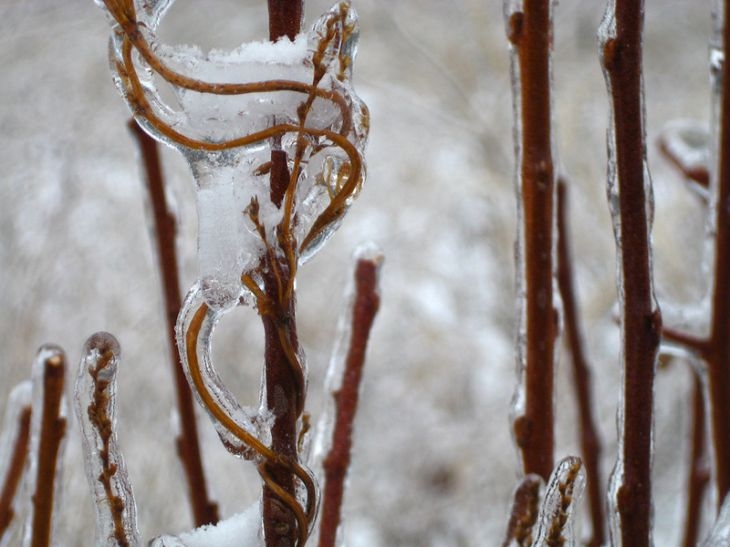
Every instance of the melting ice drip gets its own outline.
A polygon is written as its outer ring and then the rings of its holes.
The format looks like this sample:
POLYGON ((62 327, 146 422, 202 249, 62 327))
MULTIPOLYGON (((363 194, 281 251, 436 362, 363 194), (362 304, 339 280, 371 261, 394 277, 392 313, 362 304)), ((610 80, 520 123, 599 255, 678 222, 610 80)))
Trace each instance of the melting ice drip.
POLYGON ((232 51, 212 51, 205 53, 195 46, 170 46, 156 43, 155 32, 172 0, 146 1, 141 3, 102 1, 115 26, 110 49, 115 82, 132 109, 137 122, 155 138, 180 150, 189 162, 196 182, 199 224, 198 247, 201 286, 208 306, 218 309, 231 307, 247 296, 241 275, 257 273, 264 252, 283 235, 291 240, 296 263, 310 258, 335 230, 361 186, 364 175, 362 155, 368 133, 368 112, 352 89, 351 72, 358 36, 357 16, 348 3, 338 4, 318 21, 309 33, 298 35, 293 42, 283 37, 280 41, 247 43, 232 51), (273 203, 270 190, 269 177, 272 150, 285 151, 291 175, 284 204, 273 203), (162 98, 163 84, 174 91, 175 104, 162 98))

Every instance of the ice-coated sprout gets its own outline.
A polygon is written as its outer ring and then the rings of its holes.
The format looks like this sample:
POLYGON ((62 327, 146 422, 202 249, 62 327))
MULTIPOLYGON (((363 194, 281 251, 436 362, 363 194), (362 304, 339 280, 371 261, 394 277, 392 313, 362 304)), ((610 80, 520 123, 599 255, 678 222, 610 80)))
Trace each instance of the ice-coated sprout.
POLYGON ((96 515, 96 545, 111 547, 137 547, 142 544, 137 526, 136 506, 131 485, 115 432, 116 420, 116 375, 120 360, 120 349, 117 341, 110 333, 100 332, 89 337, 84 347, 75 384, 75 411, 82 433, 85 469, 90 488, 93 492, 96 515))
POLYGON ((266 250, 275 247, 291 262, 304 262, 314 254, 332 234, 361 187, 364 177, 363 153, 370 124, 367 109, 354 92, 352 84, 352 67, 357 48, 358 23, 355 11, 347 2, 340 3, 318 20, 310 32, 272 42, 248 42, 231 51, 202 51, 196 46, 173 46, 157 43, 155 35, 163 15, 172 2, 135 2, 136 11, 107 0, 103 4, 113 23, 110 57, 114 80, 141 127, 157 139, 181 151, 189 163, 196 182, 199 223, 198 237, 199 277, 207 305, 220 310, 236 305, 248 289, 241 276, 257 271, 266 250), (289 179, 284 196, 275 196, 271 188, 272 152, 285 152, 289 179), (171 89, 176 101, 163 100, 164 85, 171 89))
POLYGON ((149 547, 258 547, 262 546, 261 531, 261 505, 257 502, 243 512, 232 516, 213 525, 206 525, 189 532, 174 536, 165 535, 155 538, 149 543, 149 547))
POLYGON ((0 547, 5 547, 10 544, 21 525, 23 516, 19 514, 22 506, 18 502, 18 494, 25 459, 18 459, 18 450, 27 454, 27 440, 29 415, 24 413, 29 413, 31 408, 32 386, 31 381, 25 381, 15 386, 8 397, 0 434, 0 488, 6 488, 11 480, 15 481, 15 496, 10 500, 6 500, 11 504, 3 508, 6 512, 0 512, 0 547), (23 442, 25 436, 25 450, 17 444, 23 442), (17 476, 10 475, 17 472, 17 476))
POLYGON ((25 521, 22 546, 27 547, 55 536, 53 532, 57 527, 56 516, 60 505, 62 460, 66 423, 66 406, 63 393, 65 370, 65 354, 60 347, 50 344, 41 345, 36 355, 31 369, 32 395, 32 408, 28 456, 24 485, 25 521), (53 477, 53 484, 43 484, 39 482, 39 468, 47 476, 53 477))
POLYGON ((268 447, 271 443, 270 429, 273 418, 267 409, 252 406, 242 407, 232 393, 226 388, 214 367, 211 359, 212 337, 216 324, 225 313, 223 310, 210 308, 207 304, 201 284, 197 282, 188 294, 179 315, 176 329, 178 346, 187 379, 198 402, 207 412, 224 446, 235 455, 250 459, 257 459, 261 454, 250 445, 252 441, 268 447))
POLYGON ((575 508, 580 501, 585 485, 585 473, 581 460, 576 457, 569 456, 560 461, 554 470, 546 487, 537 522, 537 532, 532 547, 546 547, 559 546, 574 547, 576 544, 573 527, 575 508))
POLYGON ((702 547, 725 547, 730 544, 730 495, 727 495, 724 500, 721 509, 711 530, 706 540, 702 543, 702 547))

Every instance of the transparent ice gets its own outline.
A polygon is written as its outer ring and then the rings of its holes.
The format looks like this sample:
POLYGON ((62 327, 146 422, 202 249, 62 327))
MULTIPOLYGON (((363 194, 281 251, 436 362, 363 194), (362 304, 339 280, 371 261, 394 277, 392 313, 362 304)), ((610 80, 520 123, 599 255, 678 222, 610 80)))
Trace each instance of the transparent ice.
POLYGON ((116 339, 109 333, 100 332, 91 336, 84 345, 75 385, 75 410, 82 434, 85 470, 89 486, 94 495, 94 504, 96 512, 96 545, 114 547, 125 545, 140 546, 141 540, 137 527, 136 506, 125 463, 119 448, 115 431, 116 419, 116 375, 120 360, 120 348, 116 339))
POLYGON ((720 512, 706 540, 702 543, 702 547, 725 547, 730 544, 730 496, 726 496, 721 507, 720 512))

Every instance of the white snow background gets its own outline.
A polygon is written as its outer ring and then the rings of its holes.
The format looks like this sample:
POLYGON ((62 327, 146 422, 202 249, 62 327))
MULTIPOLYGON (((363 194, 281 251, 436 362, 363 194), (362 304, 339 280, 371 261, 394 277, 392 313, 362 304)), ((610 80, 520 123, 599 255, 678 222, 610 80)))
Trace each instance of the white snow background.
MULTIPOLYGON (((308 408, 316 421, 322 407, 322 386, 354 247, 364 240, 376 240, 385 251, 381 310, 371 340, 356 431, 353 463, 344 507, 347 545, 436 547, 496 545, 501 543, 518 466, 506 419, 514 382, 513 332, 514 310, 512 250, 515 216, 509 63, 501 6, 498 0, 354 0, 362 28, 353 84, 372 115, 366 186, 338 232, 320 254, 300 269, 298 321, 310 373, 308 408)), ((112 332, 121 342, 117 431, 136 495, 142 537, 188 531, 191 521, 174 444, 176 425, 158 278, 148 231, 136 148, 125 126, 129 114, 112 83, 107 63, 108 21, 91 0, 3 0, 0 8, 0 413, 13 385, 28 377, 37 346, 50 341, 67 349, 70 388, 85 339, 98 329, 112 332)), ((559 158, 571 181, 571 221, 576 270, 604 447, 603 472, 605 480, 614 460, 619 338, 613 315, 615 292, 613 239, 605 196, 607 99, 594 37, 604 8, 602 1, 562 0, 555 9, 554 102, 559 158)), ((702 207, 670 166, 658 156, 655 140, 662 125, 676 118, 695 118, 709 124, 708 45, 711 25, 708 2, 646 1, 645 70, 649 163, 655 186, 655 270, 659 302, 666 314, 699 298, 707 282, 701 269, 704 223, 702 207)), ((678 364, 658 373, 655 442, 655 544, 673 545, 681 530, 690 375, 678 364)), ((194 2, 178 0, 161 24, 162 41, 228 49, 268 35, 264 0, 194 2)), ((215 337, 216 362, 227 385, 246 403, 257 401, 263 351, 262 328, 254 312, 244 309, 225 317, 215 337)), ((228 456, 206 418, 199 422, 211 492, 224 517, 246 510, 259 496, 260 482, 252 465, 228 456)), ((66 446, 60 531, 65 545, 90 545, 93 540, 93 510, 83 471, 79 432, 73 425, 66 446)), ((180 256, 184 291, 196 278, 194 190, 188 167, 176 151, 163 151, 164 167, 180 217, 180 256)), ((574 401, 563 351, 557 381, 557 457, 577 453, 574 401)), ((306 0, 307 25, 331 6, 330 0, 306 0)))

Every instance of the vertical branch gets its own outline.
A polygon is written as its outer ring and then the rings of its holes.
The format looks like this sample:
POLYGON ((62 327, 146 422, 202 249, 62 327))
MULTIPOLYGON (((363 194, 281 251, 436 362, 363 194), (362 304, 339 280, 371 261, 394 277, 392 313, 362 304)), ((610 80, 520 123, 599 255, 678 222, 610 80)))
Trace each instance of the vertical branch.
POLYGON ((28 451, 31 413, 31 407, 23 407, 17 417, 17 429, 7 470, 0 492, 0 541, 8 529, 15 515, 12 507, 15 496, 22 477, 28 451))
POLYGON ((730 65, 727 61, 727 55, 730 50, 730 26, 727 21, 730 5, 730 0, 724 0, 722 35, 723 60, 721 78, 722 88, 720 101, 719 142, 717 149, 719 164, 716 169, 717 177, 715 202, 715 257, 712 299, 713 306, 710 339, 711 348, 708 358, 708 378, 712 439, 715 467, 714 473, 718 504, 722 502, 730 491, 730 83, 730 65))
POLYGON ((611 532, 620 535, 612 540, 623 545, 644 546, 651 545, 651 452, 654 372, 661 328, 661 317, 653 298, 649 235, 650 225, 650 183, 645 174, 645 140, 642 98, 642 48, 643 2, 632 0, 617 0, 609 2, 602 29, 602 57, 613 114, 610 174, 618 180, 610 180, 609 194, 618 190, 618 206, 614 205, 616 195, 611 195, 620 265, 620 278, 623 378, 623 391, 620 430, 620 454, 613 476, 616 509, 618 521, 611 532))
POLYGON ((553 274, 554 173, 551 146, 551 104, 550 57, 552 28, 550 0, 524 0, 522 10, 511 13, 508 20, 508 36, 516 53, 514 70, 518 83, 515 100, 520 119, 514 121, 520 129, 517 138, 521 207, 521 249, 523 264, 518 267, 522 278, 518 282, 525 292, 522 312, 526 339, 524 351, 525 397, 524 413, 516 419, 513 426, 516 441, 522 453, 524 473, 537 473, 546 481, 550 476, 553 466, 554 432, 553 392, 554 374, 554 348, 556 333, 556 314, 553 304, 553 274))
POLYGON ((372 325, 380 303, 377 278, 380 261, 380 256, 375 258, 358 258, 355 270, 355 294, 349 324, 346 328, 349 333, 349 340, 340 387, 333 395, 335 406, 335 421, 330 450, 323 463, 325 476, 319 543, 319 547, 334 547, 340 522, 345 480, 350 464, 353 426, 358 404, 359 390, 367 345, 372 325))
POLYGON ((174 215, 168 208, 165 196, 165 185, 156 141, 149 136, 132 120, 128 125, 137 142, 142 157, 145 174, 145 183, 151 205, 157 258, 162 282, 170 361, 175 382, 177 405, 180 417, 181 429, 177 442, 177 450, 185 471, 191 507, 196 527, 217 522, 219 518, 217 504, 209 499, 198 439, 197 425, 191 391, 184 374, 176 341, 175 327, 178 314, 181 307, 181 297, 176 248, 176 223, 174 215))
POLYGON ((41 412, 40 421, 39 441, 37 453, 32 456, 37 458, 37 472, 35 482, 35 490, 32 496, 33 510, 31 547, 47 547, 51 545, 52 519, 59 451, 66 428, 66 419, 61 416, 61 403, 64 387, 65 364, 63 353, 54 353, 44 360, 43 367, 42 408, 36 410, 41 412))
POLYGON ((705 398, 702 383, 699 374, 692 369, 693 379, 692 402, 692 417, 691 436, 692 440, 687 485, 685 526, 682 544, 685 547, 693 547, 697 545, 699 537, 699 528, 703 495, 709 480, 709 472, 706 455, 705 422, 705 398))
POLYGON ((603 497, 599 463, 601 447, 594 416, 591 385, 591 375, 586 356, 580 325, 580 321, 574 286, 567 220, 568 212, 567 185, 563 180, 558 181, 557 227, 558 231, 558 257, 557 278, 563 306, 566 339, 571 356, 573 377, 577 400, 580 423, 580 436, 582 459, 586 472, 588 493, 593 536, 587 545, 596 546, 603 544, 605 537, 605 517, 603 507, 603 497))

